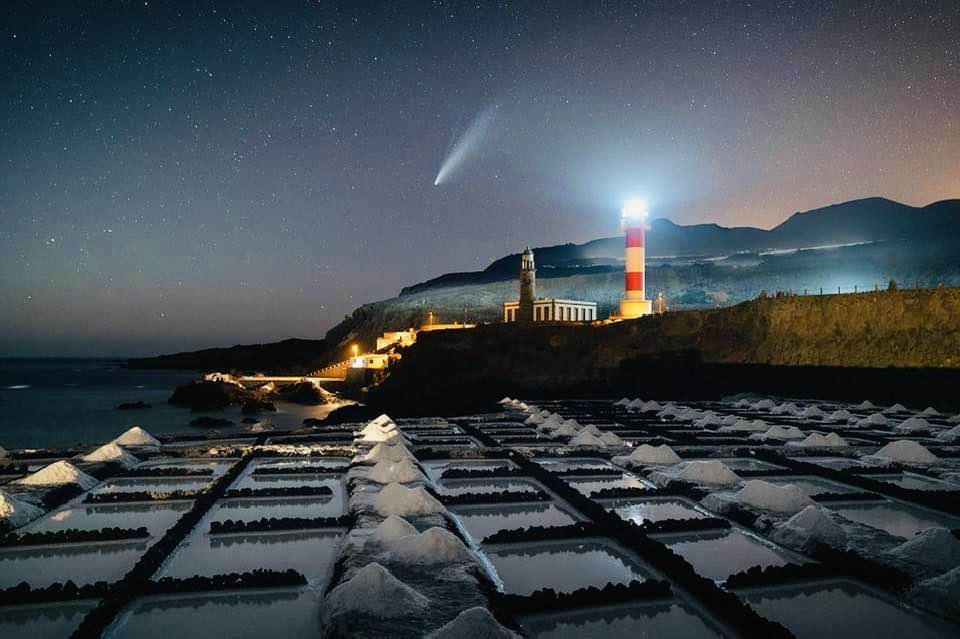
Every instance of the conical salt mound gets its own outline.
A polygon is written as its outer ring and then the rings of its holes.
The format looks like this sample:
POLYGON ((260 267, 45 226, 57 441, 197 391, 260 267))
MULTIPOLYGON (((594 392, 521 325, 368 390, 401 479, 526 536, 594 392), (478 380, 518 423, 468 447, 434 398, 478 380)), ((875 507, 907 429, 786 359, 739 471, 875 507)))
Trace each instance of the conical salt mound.
POLYGON ((960 565, 960 542, 948 528, 933 527, 923 530, 907 541, 889 550, 888 553, 902 560, 942 570, 947 567, 954 567, 960 565))
POLYGON ((790 484, 782 486, 762 480, 747 480, 739 491, 735 493, 733 497, 735 501, 763 510, 781 513, 796 513, 808 506, 813 505, 812 499, 795 486, 790 484))
POLYGON ((680 466, 678 475, 679 479, 696 483, 720 485, 729 485, 738 483, 741 479, 731 469, 721 462, 714 460, 709 461, 697 461, 683 462, 680 466))
POLYGON ((887 444, 870 457, 878 458, 895 462, 905 463, 934 464, 939 463, 939 458, 919 443, 909 440, 898 440, 887 444))
POLYGON ((161 442, 139 426, 134 426, 112 441, 114 443, 123 446, 137 447, 140 446, 144 447, 148 446, 157 447, 161 446, 161 442))
POLYGON ((368 453, 360 459, 365 462, 378 462, 383 461, 398 462, 404 459, 411 459, 413 456, 406 447, 401 444, 392 444, 380 442, 376 444, 368 453))
POLYGON ((806 436, 799 428, 792 426, 787 426, 773 425, 764 433, 751 436, 758 439, 793 440, 802 439, 806 436))
POLYGON ((897 426, 895 428, 896 431, 903 433, 911 433, 928 432, 931 428, 930 423, 922 417, 914 416, 906 419, 897 426))
POLYGON ((826 421, 837 422, 848 422, 854 417, 852 413, 845 409, 839 409, 828 415, 825 419, 826 421))
POLYGON ((950 443, 960 441, 960 424, 948 430, 938 433, 937 438, 938 440, 950 443))
POLYGON ((926 607, 930 607, 955 617, 960 615, 960 565, 940 575, 921 582, 914 591, 920 600, 924 601, 926 607))
POLYGON ((602 442, 608 446, 615 447, 621 447, 625 445, 623 440, 613 432, 607 431, 602 434, 599 438, 602 442))
POLYGON ((2 489, 0 489, 0 531, 4 528, 16 528, 23 525, 39 517, 43 514, 43 510, 33 505, 17 499, 2 489))
POLYGON ((464 611, 451 621, 427 636, 427 639, 520 639, 520 636, 501 625, 486 608, 478 606, 464 611))
POLYGON ((0 459, 3 459, 7 457, 8 453, 1 445, 0 447, 0 459))
POLYGON ((855 409, 862 410, 871 410, 876 408, 876 405, 868 400, 864 400, 864 401, 854 407, 855 409))
POLYGON ((907 407, 899 403, 895 404, 882 410, 882 413, 889 414, 895 413, 906 412, 909 410, 907 407))
POLYGON ((818 543, 825 543, 829 545, 841 544, 845 536, 843 529, 830 518, 826 510, 815 505, 808 505, 777 528, 772 537, 774 541, 790 548, 803 549, 810 549, 818 543))
POLYGON ((605 448, 606 444, 598 437, 588 432, 585 428, 569 441, 569 445, 580 447, 590 447, 605 448))
POLYGON ((321 609, 321 616, 326 622, 341 615, 353 616, 360 613, 383 619, 405 616, 425 608, 429 605, 429 599, 395 577, 379 563, 371 562, 359 570, 348 580, 340 584, 329 593, 323 602, 321 609))
POLYGON ((811 433, 808 437, 801 441, 796 443, 797 446, 806 447, 842 447, 847 446, 847 442, 842 437, 832 432, 827 435, 822 435, 818 433, 811 433))
POLYGON ((417 529, 403 518, 395 515, 391 515, 378 525, 371 535, 370 539, 385 545, 390 544, 401 538, 418 534, 417 529))
POLYGON ((397 515, 402 517, 415 515, 446 512, 444 506, 431 495, 421 486, 413 488, 408 488, 398 483, 390 483, 381 490, 375 499, 374 505, 376 512, 382 516, 397 515))
POLYGON ((552 434, 558 436, 572 436, 577 434, 578 429, 572 426, 565 424, 563 424, 552 431, 552 434))
POLYGON ((629 457, 630 461, 637 464, 676 464, 682 461, 680 457, 667 445, 652 446, 647 444, 642 444, 633 450, 629 457))
POLYGON ((422 481, 426 479, 419 469, 408 459, 405 458, 397 462, 392 462, 385 460, 380 461, 369 470, 368 479, 375 482, 383 484, 388 484, 393 482, 402 483, 408 483, 416 481, 422 481))
POLYGON ((412 564, 419 565, 438 563, 459 563, 472 561, 473 557, 461 540, 447 530, 437 527, 433 527, 421 533, 407 536, 397 540, 391 545, 391 551, 397 560, 412 564))
POLYGON ((113 462, 118 463, 128 468, 138 464, 139 460, 134 456, 123 449, 115 443, 109 443, 88 454, 80 457, 81 460, 87 462, 113 462))
POLYGON ((920 414, 922 416, 931 416, 933 417, 941 415, 941 414, 938 410, 931 406, 926 407, 920 414))
POLYGON ((85 473, 69 462, 61 460, 53 463, 23 478, 16 481, 17 484, 33 486, 55 486, 73 484, 78 485, 86 491, 98 483, 97 479, 85 473))
POLYGON ((615 402, 614 401, 614 406, 617 406, 624 407, 630 404, 631 402, 632 401, 628 398, 624 397, 619 400, 615 402))

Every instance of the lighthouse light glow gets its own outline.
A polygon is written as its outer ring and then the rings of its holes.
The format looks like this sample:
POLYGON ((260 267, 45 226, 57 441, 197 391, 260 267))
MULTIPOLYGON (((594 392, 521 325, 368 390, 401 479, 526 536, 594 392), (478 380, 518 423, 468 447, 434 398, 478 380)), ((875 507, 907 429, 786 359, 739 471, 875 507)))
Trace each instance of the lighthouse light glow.
POLYGON ((643 218, 648 215, 649 207, 647 202, 645 199, 638 197, 630 197, 624 204, 621 212, 624 218, 643 218))

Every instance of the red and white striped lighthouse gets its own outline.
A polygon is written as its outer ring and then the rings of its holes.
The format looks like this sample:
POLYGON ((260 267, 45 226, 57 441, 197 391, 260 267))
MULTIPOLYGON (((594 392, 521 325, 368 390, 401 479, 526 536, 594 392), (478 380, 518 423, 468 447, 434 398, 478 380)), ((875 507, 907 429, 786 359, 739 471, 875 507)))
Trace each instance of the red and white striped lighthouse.
POLYGON ((645 255, 644 236, 648 209, 645 201, 638 199, 631 199, 625 205, 622 211, 622 226, 625 232, 626 247, 625 264, 625 294, 620 304, 620 317, 625 320, 652 314, 652 303, 645 298, 645 255))

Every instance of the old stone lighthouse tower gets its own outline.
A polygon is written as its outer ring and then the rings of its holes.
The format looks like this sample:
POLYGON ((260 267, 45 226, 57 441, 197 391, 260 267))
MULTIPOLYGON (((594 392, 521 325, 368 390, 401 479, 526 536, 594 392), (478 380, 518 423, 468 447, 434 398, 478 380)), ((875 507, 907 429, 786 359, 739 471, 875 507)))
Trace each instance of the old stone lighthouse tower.
POLYGON ((519 304, 517 320, 523 322, 530 322, 534 321, 534 302, 536 298, 536 271, 533 252, 528 246, 521 255, 520 276, 520 289, 519 304))

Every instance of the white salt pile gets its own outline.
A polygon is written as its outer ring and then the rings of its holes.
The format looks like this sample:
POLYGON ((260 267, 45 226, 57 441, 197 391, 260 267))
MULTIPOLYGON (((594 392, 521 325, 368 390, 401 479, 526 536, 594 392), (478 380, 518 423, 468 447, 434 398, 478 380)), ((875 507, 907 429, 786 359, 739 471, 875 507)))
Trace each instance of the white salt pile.
POLYGON ((786 402, 781 404, 770 409, 770 413, 774 415, 782 415, 787 414, 796 415, 800 410, 796 404, 791 402, 786 402))
POLYGON ((625 460, 638 465, 663 465, 678 464, 683 460, 667 445, 652 446, 647 444, 643 444, 636 447, 629 456, 625 456, 625 460))
POLYGON ((395 541, 390 547, 393 555, 397 560, 416 565, 443 563, 447 564, 468 562, 473 561, 473 556, 461 540, 449 531, 438 527, 433 527, 421 533, 407 536, 395 541))
POLYGON ((88 490, 97 484, 98 480, 82 471, 69 462, 61 460, 51 464, 15 482, 22 485, 37 486, 55 486, 71 484, 79 485, 83 490, 88 490))
POLYGON ((381 414, 369 422, 368 426, 380 427, 386 430, 397 426, 389 416, 385 414, 381 414))
POLYGON ((395 515, 404 516, 445 512, 444 506, 425 490, 423 486, 418 486, 414 488, 408 488, 398 483, 389 483, 376 496, 374 506, 377 513, 383 516, 395 515))
POLYGON ((0 459, 2 459, 6 458, 8 454, 6 450, 1 445, 0 448, 0 459))
POLYGON ((248 431, 252 433, 256 433, 269 432, 274 430, 274 426, 267 422, 256 422, 249 427, 248 431))
POLYGON ((951 442, 949 443, 960 441, 960 424, 948 430, 941 432, 937 434, 937 439, 941 441, 947 442, 951 442))
POLYGON ((767 423, 759 419, 751 421, 742 419, 737 419, 734 423, 720 428, 720 432, 766 432, 769 427, 767 423))
POLYGON ((605 448, 606 446, 605 442, 595 435, 584 429, 569 441, 569 446, 605 448))
POLYGON ((716 414, 711 411, 706 412, 699 418, 693 422, 694 427, 703 428, 719 425, 723 423, 719 415, 716 414))
POLYGON ((826 435, 822 435, 818 433, 812 433, 803 440, 799 442, 791 442, 792 445, 803 447, 844 447, 848 445, 846 441, 836 433, 832 432, 826 435))
POLYGON ((914 416, 906 419, 897 426, 895 428, 896 431, 903 433, 928 432, 931 428, 930 423, 922 417, 914 416))
POLYGON ((381 443, 377 444, 365 455, 361 459, 361 461, 368 462, 378 462, 383 461, 398 462, 404 459, 411 459, 412 455, 404 445, 400 444, 381 443))
POLYGON ((857 427, 885 426, 889 425, 889 419, 881 413, 874 413, 856 423, 857 427))
POLYGON ((602 434, 599 439, 606 445, 612 447, 621 447, 625 445, 624 441, 618 436, 614 432, 607 431, 602 434))
POLYGON ((2 489, 0 489, 0 521, 12 528, 16 528, 25 524, 35 519, 43 514, 43 510, 33 505, 17 499, 2 489))
POLYGON ((701 417, 701 413, 699 410, 692 408, 685 408, 678 413, 677 412, 675 419, 678 421, 688 422, 693 421, 701 417))
POLYGON ((920 414, 922 416, 929 416, 933 417, 941 415, 941 414, 938 410, 931 406, 926 407, 920 414))
POLYGON ((863 457, 864 460, 874 460, 904 463, 931 464, 935 464, 939 462, 939 458, 917 442, 910 440, 897 440, 886 445, 872 455, 863 457))
POLYGON ((847 422, 851 421, 855 416, 846 409, 838 409, 825 418, 826 421, 835 422, 847 422))
POLYGON ((943 570, 951 569, 960 565, 960 542, 949 529, 940 527, 932 527, 923 530, 907 541, 887 551, 889 555, 901 560, 943 570))
POLYGON ((813 504, 812 499, 797 487, 791 484, 779 485, 758 479, 746 481, 742 488, 732 496, 734 501, 763 510, 781 513, 795 513, 813 504))
POLYGON ((637 398, 629 402, 626 406, 628 411, 633 412, 638 410, 642 411, 646 403, 641 399, 637 398))
POLYGON ((161 442, 141 427, 134 426, 112 441, 114 443, 122 446, 139 447, 157 447, 161 446, 161 442))
POLYGON ((672 404, 668 404, 655 414, 656 416, 662 419, 673 419, 680 413, 682 409, 672 404))
POLYGON ((417 529, 403 518, 395 515, 391 515, 384 519, 375 529, 371 535, 370 539, 377 542, 385 545, 390 544, 404 537, 418 534, 417 529))
POLYGON ((628 398, 624 397, 619 400, 615 402, 614 401, 614 406, 625 407, 631 404, 631 400, 628 398))
POLYGON ((563 424, 552 431, 553 435, 560 436, 573 436, 579 432, 577 428, 566 424, 563 424))
POLYGON ((541 424, 546 420, 540 414, 536 413, 529 416, 524 422, 525 424, 530 425, 537 425, 541 424))
POLYGON ((115 443, 109 443, 88 454, 80 457, 81 460, 87 462, 103 462, 118 463, 127 468, 131 467, 139 463, 138 459, 115 443))
POLYGON ((498 404, 502 405, 506 405, 510 404, 513 400, 513 399, 509 397, 505 397, 498 401, 498 404))
POLYGON ((642 412, 655 412, 660 410, 664 407, 654 400, 651 400, 642 404, 642 412))
POLYGON ((772 400, 768 398, 766 399, 762 399, 756 402, 749 407, 755 410, 768 410, 774 408, 777 404, 772 400))
POLYGON ((750 408, 751 404, 750 400, 744 398, 734 402, 733 406, 737 408, 750 408))
POLYGON ((599 437, 603 434, 601 430, 594 425, 590 424, 582 428, 582 432, 588 433, 597 437, 599 437))
POLYGON ((426 478, 413 462, 407 457, 396 462, 392 462, 387 460, 382 460, 376 463, 370 470, 368 474, 368 480, 383 484, 395 483, 408 483, 416 481, 425 481, 426 478))
POLYGON ((907 412, 909 409, 905 406, 899 403, 893 405, 882 410, 881 412, 885 414, 891 414, 901 412, 907 412))
POLYGON ((388 570, 378 563, 371 562, 359 570, 348 580, 335 587, 324 599, 321 610, 321 615, 325 622, 342 615, 353 616, 360 613, 383 619, 405 616, 412 612, 425 609, 429 604, 428 598, 392 575, 388 570))
POLYGON ((926 605, 942 611, 952 616, 960 616, 960 567, 956 567, 937 577, 922 581, 917 587, 914 592, 926 605))
POLYGON ((723 417, 720 422, 723 425, 731 425, 735 423, 741 419, 738 416, 733 414, 730 414, 723 417))
POLYGON ((673 466, 656 471, 650 474, 650 479, 659 485, 665 484, 672 480, 680 480, 698 484, 722 486, 736 485, 741 478, 720 461, 711 460, 709 461, 694 461, 682 462, 673 466))
POLYGON ((960 423, 960 414, 958 414, 946 419, 950 423, 960 423))
POLYGON ((427 636, 427 639, 520 639, 520 636, 501 625, 486 608, 478 606, 462 611, 457 617, 427 636))
POLYGON ((835 546, 843 544, 845 536, 843 529, 830 518, 827 510, 815 505, 808 505, 777 528, 772 535, 772 540, 790 548, 807 550, 820 543, 835 546))
POLYGON ((804 418, 824 418, 827 414, 817 406, 811 405, 803 409, 798 415, 804 418))
POLYGON ((802 439, 806 436, 799 428, 792 426, 787 426, 773 425, 765 433, 751 435, 750 439, 755 439, 764 440, 768 439, 781 440, 791 440, 802 439))
POLYGON ((854 407, 855 409, 860 410, 871 410, 876 408, 876 405, 868 400, 864 400, 864 401, 854 407))

